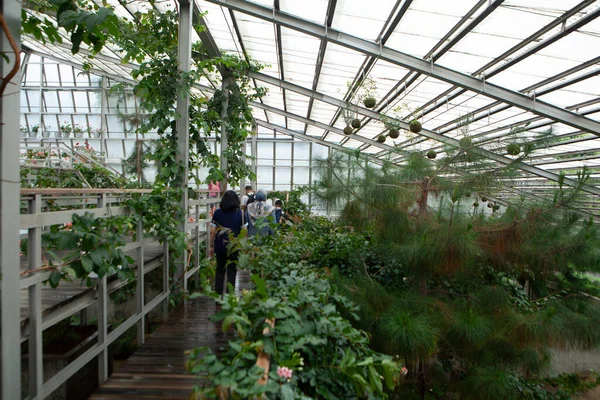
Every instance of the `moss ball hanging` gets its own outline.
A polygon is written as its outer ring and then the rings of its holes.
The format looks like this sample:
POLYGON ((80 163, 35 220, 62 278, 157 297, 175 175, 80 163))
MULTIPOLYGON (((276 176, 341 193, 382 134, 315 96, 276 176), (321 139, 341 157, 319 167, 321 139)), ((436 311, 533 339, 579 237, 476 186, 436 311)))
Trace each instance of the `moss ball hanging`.
POLYGON ((519 154, 521 150, 519 145, 515 143, 514 143, 507 145, 507 153, 510 155, 515 156, 519 154))
POLYGON ((492 209, 493 209, 494 212, 498 211, 500 209, 500 205, 494 204, 492 209))
POLYGON ((433 150, 429 150, 426 154, 426 156, 430 159, 435 159, 437 155, 437 153, 433 150))
POLYGON ((389 137, 393 139, 397 139, 399 136, 399 130, 395 129, 390 129, 389 132, 389 137))
POLYGON ((473 207, 475 208, 479 207, 479 203, 477 201, 473 203, 473 207))
POLYGON ((377 141, 380 143, 384 143, 386 139, 386 136, 382 134, 378 136, 377 141))
POLYGON ((491 202, 490 201, 487 205, 488 208, 493 208, 494 204, 491 202))
POLYGON ((465 197, 470 197, 471 196, 471 192, 465 192, 465 197))
POLYGON ((376 100, 374 97, 370 96, 367 96, 363 101, 365 107, 370 109, 373 108, 376 104, 376 100))
POLYGON ((351 135, 353 132, 353 128, 350 126, 346 126, 343 131, 345 135, 351 135))
POLYGON ((482 202, 487 202, 488 200, 489 199, 485 196, 482 196, 481 199, 482 202))
POLYGON ((353 119, 351 123, 351 126, 356 129, 359 129, 361 126, 361 121, 358 119, 353 119))
POLYGON ((459 140, 459 144, 461 148, 466 149, 470 148, 472 146, 472 142, 471 138, 466 137, 459 140))
POLYGON ((422 130, 422 126, 420 122, 418 120, 414 120, 409 123, 409 125, 410 131, 414 133, 418 133, 422 130))

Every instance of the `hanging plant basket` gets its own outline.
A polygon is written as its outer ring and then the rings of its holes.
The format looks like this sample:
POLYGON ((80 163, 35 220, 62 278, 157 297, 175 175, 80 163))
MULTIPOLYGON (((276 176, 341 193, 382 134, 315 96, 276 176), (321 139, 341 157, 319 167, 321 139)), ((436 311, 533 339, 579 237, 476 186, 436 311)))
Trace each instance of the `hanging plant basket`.
POLYGON ((510 155, 514 156, 518 155, 521 151, 520 147, 518 144, 514 143, 507 145, 507 153, 510 155))
POLYGON ((493 209, 494 212, 499 211, 500 207, 500 205, 494 204, 492 209, 493 209))
POLYGON ((386 139, 386 136, 382 134, 378 136, 377 141, 380 143, 384 143, 386 139))
POLYGON ((427 158, 431 159, 435 159, 437 157, 437 153, 433 150, 429 150, 426 154, 427 158))
POLYGON ((418 133, 422 130, 422 126, 420 122, 418 120, 414 120, 409 123, 409 125, 410 131, 414 133, 418 133))
POLYGON ((459 144, 461 148, 466 149, 472 147, 472 139, 468 137, 464 137, 459 140, 459 144))
POLYGON ((399 130, 397 129, 390 129, 389 132, 389 137, 393 139, 397 139, 399 136, 399 130))
POLYGON ((491 202, 490 201, 487 205, 488 208, 493 208, 494 206, 495 205, 491 202))
POLYGON ((359 129, 361 126, 361 121, 358 119, 356 118, 351 121, 351 126, 356 129, 359 129))
POLYGON ((485 196, 482 196, 481 199, 482 202, 487 202, 488 200, 489 199, 485 196))
POLYGON ((365 107, 369 109, 373 108, 376 104, 376 100, 374 97, 370 96, 367 96, 363 101, 365 107))
POLYGON ((350 126, 346 126, 343 131, 345 135, 351 135, 353 132, 353 128, 350 126))
POLYGON ((479 207, 479 204, 476 200, 473 204, 474 209, 475 208, 479 207))

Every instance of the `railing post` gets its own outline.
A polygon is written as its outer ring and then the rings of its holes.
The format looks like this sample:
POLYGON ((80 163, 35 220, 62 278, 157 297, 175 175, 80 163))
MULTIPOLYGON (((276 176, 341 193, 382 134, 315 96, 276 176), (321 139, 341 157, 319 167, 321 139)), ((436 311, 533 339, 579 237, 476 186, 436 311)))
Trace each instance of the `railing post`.
MULTIPOLYGON (((169 272, 170 268, 169 251, 169 246, 167 241, 165 240, 163 247, 163 293, 170 293, 169 286, 170 284, 169 279, 170 275, 169 272)), ((169 312, 169 300, 168 295, 162 305, 163 311, 163 321, 167 320, 169 312)))
MULTIPOLYGON (((97 295, 98 297, 98 345, 102 346, 106 342, 107 334, 107 297, 108 299, 107 290, 107 278, 105 274, 103 277, 98 279, 97 295)), ((100 385, 108 379, 108 349, 104 348, 98 355, 98 379, 100 385)))
POLYGON ((199 277, 200 255, 200 221, 199 223, 200 217, 200 199, 198 199, 198 202, 195 207, 195 220, 196 224, 195 235, 195 247, 194 245, 195 253, 195 267, 197 268, 197 272, 195 274, 195 279, 196 291, 199 287, 199 277))
POLYGON ((137 339, 138 345, 142 345, 145 340, 145 316, 143 315, 145 303, 144 282, 144 270, 145 266, 144 259, 144 248, 143 227, 141 216, 137 226, 137 241, 139 246, 137 249, 137 271, 136 294, 136 312, 142 316, 137 323, 137 339))
MULTIPOLYGON (((105 274, 104 276, 98 279, 97 293, 98 303, 97 301, 98 327, 98 345, 102 346, 106 341, 108 332, 107 331, 107 304, 108 300, 107 289, 107 278, 105 274)), ((100 385, 108 379, 108 349, 104 348, 98 355, 98 379, 100 385)), ((103 192, 98 201, 98 208, 102 208, 106 207, 107 199, 107 195, 103 192)))
MULTIPOLYGON (((41 283, 39 282, 28 288, 29 324, 29 337, 28 341, 29 359, 28 367, 29 377, 29 399, 43 398, 42 388, 43 386, 43 357, 42 334, 42 313, 41 290, 41 283)), ((41 246, 41 227, 29 228, 28 235, 28 248, 29 270, 36 271, 42 267, 41 246)), ((33 199, 29 203, 29 213, 39 215, 41 212, 41 195, 36 194, 33 199)))

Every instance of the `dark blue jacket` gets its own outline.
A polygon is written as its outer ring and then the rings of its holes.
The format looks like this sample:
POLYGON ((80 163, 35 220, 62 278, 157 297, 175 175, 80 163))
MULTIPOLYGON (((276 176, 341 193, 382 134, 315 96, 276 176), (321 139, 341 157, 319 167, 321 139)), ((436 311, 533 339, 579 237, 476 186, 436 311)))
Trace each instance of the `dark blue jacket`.
POLYGON ((231 212, 225 212, 220 209, 218 209, 214 212, 212 222, 217 226, 217 230, 214 241, 214 249, 215 253, 227 253, 227 249, 228 237, 231 232, 237 237, 242 229, 242 212, 238 209, 231 212))

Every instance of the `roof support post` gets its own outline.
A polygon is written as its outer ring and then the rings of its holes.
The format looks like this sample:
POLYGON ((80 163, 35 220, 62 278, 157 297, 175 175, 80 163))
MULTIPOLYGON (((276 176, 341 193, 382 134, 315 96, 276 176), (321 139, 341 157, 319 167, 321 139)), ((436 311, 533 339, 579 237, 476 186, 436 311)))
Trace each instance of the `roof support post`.
MULTIPOLYGON (((6 87, 0 101, 0 269, 1 277, 0 281, 1 355, 0 359, 1 373, 1 399, 21 399, 20 309, 19 274, 19 167, 19 125, 20 89, 21 75, 18 70, 6 87)), ((2 0, 0 12, 14 40, 13 44, 17 46, 17 52, 14 51, 6 34, 0 35, 0 52, 9 57, 9 62, 0 61, 0 77, 5 79, 14 66, 20 62, 20 40, 21 2, 16 0, 2 0)))
MULTIPOLYGON (((349 35, 334 29, 328 29, 318 24, 279 11, 242 0, 206 0, 213 3, 310 35, 368 55, 372 55, 389 62, 441 80, 507 103, 580 129, 600 135, 600 122, 595 121, 542 101, 533 99, 528 96, 450 69, 414 56, 409 55, 363 39, 349 35)), ((593 13, 600 13, 600 8, 593 13)))
MULTIPOLYGON (((187 233, 188 195, 189 134, 189 110, 190 98, 189 93, 179 93, 177 100, 177 118, 176 122, 177 136, 177 161, 182 165, 180 186, 181 184, 182 194, 180 204, 183 214, 180 224, 181 231, 187 233)), ((191 57, 192 17, 193 17, 192 6, 189 0, 180 0, 179 15, 178 51, 179 69, 181 73, 186 73, 190 71, 191 57)), ((184 278, 185 271, 187 267, 187 258, 184 254, 177 263, 177 268, 175 277, 175 282, 179 282, 179 280, 184 278)))

